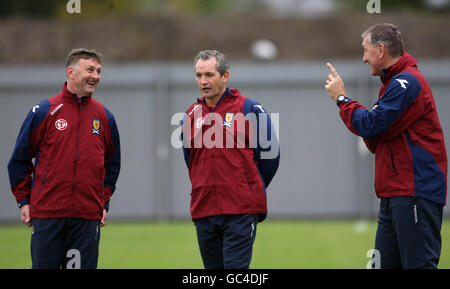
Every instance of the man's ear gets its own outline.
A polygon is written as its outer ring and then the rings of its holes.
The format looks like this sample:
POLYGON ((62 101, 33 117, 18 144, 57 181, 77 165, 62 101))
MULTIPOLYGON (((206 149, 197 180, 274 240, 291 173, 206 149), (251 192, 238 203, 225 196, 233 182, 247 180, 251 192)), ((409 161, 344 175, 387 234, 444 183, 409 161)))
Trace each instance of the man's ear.
POLYGON ((380 43, 377 45, 377 49, 379 49, 379 58, 381 59, 385 57, 388 53, 387 48, 384 43, 380 43))
POLYGON ((226 83, 228 82, 230 73, 229 74, 229 70, 226 70, 223 75, 222 78, 223 82, 226 83))
POLYGON ((72 66, 68 66, 67 68, 66 66, 66 75, 67 79, 71 79, 72 77, 72 76, 74 69, 72 66))

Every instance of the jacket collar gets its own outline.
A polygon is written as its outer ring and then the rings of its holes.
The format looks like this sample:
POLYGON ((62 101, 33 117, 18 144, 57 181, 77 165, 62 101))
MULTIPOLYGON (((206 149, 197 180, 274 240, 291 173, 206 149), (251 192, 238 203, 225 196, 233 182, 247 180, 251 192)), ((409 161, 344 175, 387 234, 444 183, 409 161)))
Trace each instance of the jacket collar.
POLYGON ((91 96, 85 96, 81 97, 81 100, 79 100, 78 95, 68 90, 67 85, 67 81, 65 81, 61 93, 60 93, 64 100, 74 103, 88 102, 91 100, 91 96))
MULTIPOLYGON (((229 96, 230 97, 236 97, 240 96, 240 91, 236 88, 231 88, 231 89, 227 87, 225 91, 219 99, 217 103, 216 102, 216 107, 225 97, 229 96)), ((197 98, 197 103, 202 103, 206 105, 206 101, 204 97, 200 97, 202 98, 197 98)))
POLYGON ((394 64, 387 68, 382 70, 382 75, 380 78, 383 83, 386 84, 389 82, 392 77, 404 71, 408 67, 416 67, 417 69, 417 61, 410 55, 406 52, 405 51, 398 61, 394 64))

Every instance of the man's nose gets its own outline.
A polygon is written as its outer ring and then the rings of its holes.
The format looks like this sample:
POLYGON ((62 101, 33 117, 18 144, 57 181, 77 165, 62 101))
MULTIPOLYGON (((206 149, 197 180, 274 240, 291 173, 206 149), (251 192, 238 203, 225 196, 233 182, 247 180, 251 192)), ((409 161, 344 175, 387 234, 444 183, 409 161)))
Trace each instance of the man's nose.
POLYGON ((99 73, 96 71, 95 71, 91 74, 91 78, 92 77, 96 79, 99 79, 100 77, 100 73, 99 73))

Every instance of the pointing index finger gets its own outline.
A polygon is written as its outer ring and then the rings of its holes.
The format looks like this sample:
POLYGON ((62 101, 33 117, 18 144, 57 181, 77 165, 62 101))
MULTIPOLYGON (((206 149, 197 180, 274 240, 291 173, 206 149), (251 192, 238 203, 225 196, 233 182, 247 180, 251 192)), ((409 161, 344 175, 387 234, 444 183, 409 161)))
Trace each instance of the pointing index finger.
POLYGON ((336 77, 338 76, 338 74, 336 70, 330 63, 326 63, 326 65, 329 69, 332 75, 336 77))

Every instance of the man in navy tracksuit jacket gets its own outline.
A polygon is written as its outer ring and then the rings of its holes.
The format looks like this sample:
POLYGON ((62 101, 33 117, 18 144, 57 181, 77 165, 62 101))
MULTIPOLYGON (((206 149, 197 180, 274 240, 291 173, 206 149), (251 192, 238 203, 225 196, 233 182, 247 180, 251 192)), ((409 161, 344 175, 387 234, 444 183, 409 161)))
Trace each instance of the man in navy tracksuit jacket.
POLYGON ((120 146, 118 130, 113 115, 98 101, 91 97, 100 81, 101 67, 101 57, 95 51, 83 49, 74 49, 69 55, 66 64, 67 81, 59 94, 43 101, 31 109, 22 126, 8 166, 9 176, 12 190, 21 211, 21 218, 24 223, 33 227, 31 246, 32 268, 96 268, 97 264, 100 233, 100 226, 105 225, 110 198, 114 191, 120 168, 120 146))
POLYGON ((253 243, 255 239, 257 223, 266 218, 267 210, 266 190, 277 170, 279 162, 279 145, 266 110, 257 102, 241 95, 238 89, 230 89, 226 87, 229 76, 229 67, 224 55, 216 50, 205 50, 197 54, 195 71, 197 83, 202 95, 186 112, 183 128, 183 151, 192 186, 190 211, 192 218, 195 222, 200 250, 205 269, 239 269, 248 268, 251 260, 253 243))
POLYGON ((336 100, 340 110, 340 115, 346 126, 354 133, 363 137, 368 149, 375 154, 375 189, 377 196, 381 199, 378 220, 373 267, 380 268, 437 268, 441 250, 441 231, 443 207, 446 203, 447 185, 447 155, 443 134, 431 89, 424 77, 418 69, 416 60, 404 51, 400 32, 397 27, 391 24, 379 24, 369 28, 362 35, 364 52, 363 61, 369 63, 372 75, 380 76, 382 82, 378 100, 370 111, 347 96, 342 79, 331 64, 327 64, 331 72, 325 86, 332 99, 336 100))

